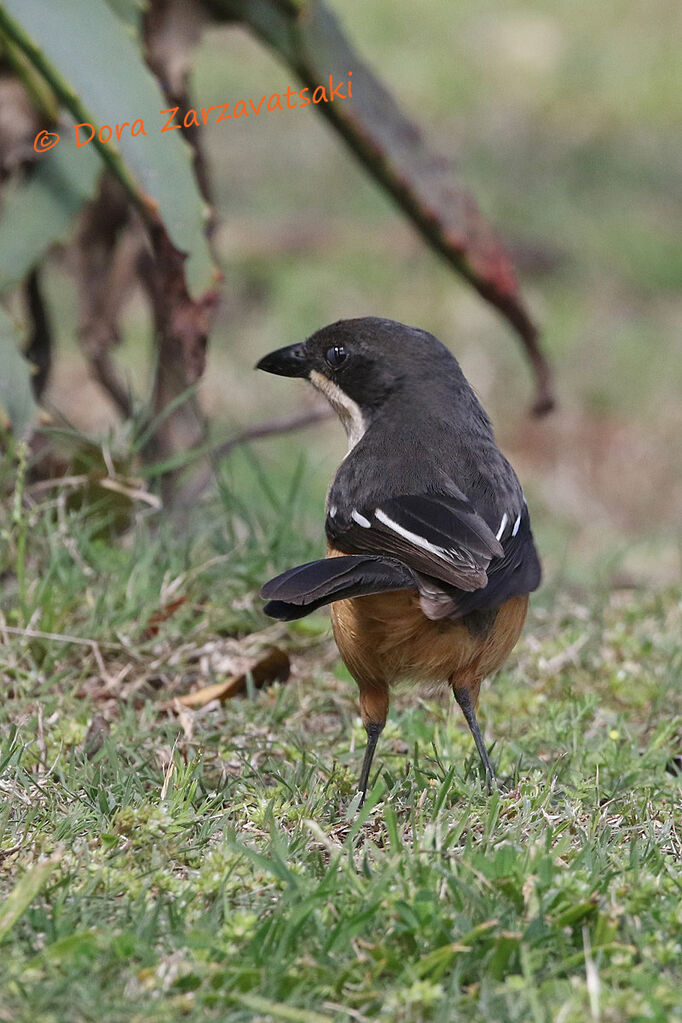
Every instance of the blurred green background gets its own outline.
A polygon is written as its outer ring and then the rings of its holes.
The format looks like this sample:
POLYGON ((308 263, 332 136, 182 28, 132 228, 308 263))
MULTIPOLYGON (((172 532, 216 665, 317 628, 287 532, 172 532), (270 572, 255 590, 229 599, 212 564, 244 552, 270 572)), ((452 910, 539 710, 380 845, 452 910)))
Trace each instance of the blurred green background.
MULTIPOLYGON (((514 252, 526 297, 542 329, 556 371, 559 410, 544 420, 530 419, 531 379, 515 338, 501 319, 431 253, 312 107, 207 125, 207 152, 220 221, 216 242, 225 278, 201 396, 219 435, 312 400, 306 385, 254 374, 251 367, 264 352, 303 337, 336 318, 375 314, 402 320, 433 331, 452 348, 495 422, 498 438, 520 474, 529 498, 550 585, 657 585, 679 580, 681 567, 682 433, 682 157, 679 145, 682 69, 679 54, 682 8, 671 0, 656 0, 646 6, 615 2, 471 4, 438 0, 424 6, 401 0, 349 0, 336 8, 351 38, 438 149, 455 160, 459 174, 514 252)), ((219 28, 204 34, 193 76, 192 95, 197 106, 255 98, 298 84, 264 47, 240 28, 219 28)), ((55 258, 47 281, 61 355, 47 400, 85 429, 102 433, 116 421, 113 411, 88 377, 73 342, 75 306, 71 283, 55 258)), ((309 516, 304 528, 322 544, 322 505, 325 488, 346 446, 342 429, 334 422, 281 439, 258 443, 257 458, 275 487, 289 480, 302 453, 309 516)), ((140 397, 146 394, 151 355, 145 306, 140 295, 128 307, 120 362, 140 397)), ((235 486, 258 501, 258 483, 241 452, 230 465, 235 486)))

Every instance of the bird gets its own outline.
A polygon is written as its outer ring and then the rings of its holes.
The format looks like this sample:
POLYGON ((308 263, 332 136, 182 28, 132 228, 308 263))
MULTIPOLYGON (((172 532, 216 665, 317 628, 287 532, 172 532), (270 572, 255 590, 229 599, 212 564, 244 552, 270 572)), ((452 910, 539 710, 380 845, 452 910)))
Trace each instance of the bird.
POLYGON ((292 568, 267 582, 261 590, 266 615, 282 621, 296 620, 329 603, 333 633, 341 656, 358 686, 360 713, 368 738, 358 788, 364 803, 376 746, 387 717, 391 687, 400 682, 449 685, 471 731, 490 792, 497 779, 475 713, 482 681, 501 666, 517 642, 526 618, 529 596, 540 584, 541 570, 524 493, 513 468, 497 446, 491 423, 453 353, 430 332, 385 318, 363 317, 338 321, 316 331, 307 340, 278 349, 260 359, 256 368, 275 375, 308 380, 328 401, 346 430, 349 447, 333 478, 326 499, 326 557, 292 568))

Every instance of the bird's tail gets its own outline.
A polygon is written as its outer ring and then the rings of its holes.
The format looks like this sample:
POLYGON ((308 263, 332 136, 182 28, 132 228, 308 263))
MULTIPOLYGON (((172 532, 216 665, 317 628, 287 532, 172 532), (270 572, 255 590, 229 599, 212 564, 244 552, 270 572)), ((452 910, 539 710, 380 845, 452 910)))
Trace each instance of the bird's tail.
POLYGON ((349 555, 318 560, 290 569, 266 583, 261 590, 261 596, 269 601, 263 609, 268 616, 284 621, 301 618, 323 605, 342 599, 407 588, 416 588, 415 578, 409 569, 396 560, 378 556, 349 555))

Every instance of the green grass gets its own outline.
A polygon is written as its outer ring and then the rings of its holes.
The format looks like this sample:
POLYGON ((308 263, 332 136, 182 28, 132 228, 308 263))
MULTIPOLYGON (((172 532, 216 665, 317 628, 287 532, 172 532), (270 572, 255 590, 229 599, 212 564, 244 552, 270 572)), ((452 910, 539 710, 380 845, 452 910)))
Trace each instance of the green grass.
POLYGON ((364 738, 352 684, 337 658, 322 614, 288 630, 261 617, 255 588, 270 572, 315 550, 316 506, 307 504, 308 471, 286 497, 258 506, 240 496, 262 483, 259 464, 242 454, 221 477, 220 497, 202 507, 182 536, 145 518, 115 542, 106 532, 104 508, 60 509, 60 494, 36 506, 28 489, 23 512, 3 502, 1 656, 5 694, 0 721, 0 942, 0 1020, 233 1020, 563 1021, 682 1020, 680 778, 665 770, 682 737, 681 591, 605 591, 580 600, 540 593, 515 659, 482 695, 482 709, 502 781, 500 793, 486 795, 469 733, 450 705, 399 693, 381 742, 367 805, 358 813, 353 798, 364 738), (223 677, 237 653, 253 656, 272 642, 288 648, 295 669, 289 682, 177 718, 165 705, 170 697, 223 677), (179 595, 188 599, 152 636, 146 632, 151 614, 179 595), (83 746, 94 718, 104 741, 90 758, 83 746), (295 543, 283 541, 294 509, 303 526, 295 543), (81 638, 83 645, 22 634, 22 630, 81 638), (23 557, 24 592, 18 600, 17 566, 23 557))

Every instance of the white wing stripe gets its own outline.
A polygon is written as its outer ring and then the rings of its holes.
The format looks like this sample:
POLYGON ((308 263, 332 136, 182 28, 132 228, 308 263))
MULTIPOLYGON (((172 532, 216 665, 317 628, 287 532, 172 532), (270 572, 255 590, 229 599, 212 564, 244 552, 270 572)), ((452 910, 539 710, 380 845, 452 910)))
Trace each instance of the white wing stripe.
POLYGON ((433 544, 424 538, 413 532, 404 528, 393 520, 380 509, 376 509, 374 513, 375 517, 389 528, 417 546, 429 551, 442 558, 452 560, 457 557, 454 552, 433 544))
POLYGON ((499 541, 503 534, 508 522, 508 516, 506 512, 503 515, 498 531, 495 538, 499 541))
POLYGON ((353 509, 351 513, 351 518, 359 525, 364 528, 370 528, 371 524, 369 520, 358 512, 356 509, 353 509))
POLYGON ((521 520, 521 515, 519 515, 516 520, 512 531, 512 537, 515 537, 517 534, 520 526, 521 520))

